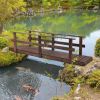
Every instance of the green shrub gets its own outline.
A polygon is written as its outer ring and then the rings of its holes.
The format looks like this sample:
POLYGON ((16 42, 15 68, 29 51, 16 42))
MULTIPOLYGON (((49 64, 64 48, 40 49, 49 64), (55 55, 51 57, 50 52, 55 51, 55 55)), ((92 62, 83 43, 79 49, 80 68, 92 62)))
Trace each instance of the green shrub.
POLYGON ((100 38, 99 38, 96 43, 95 50, 95 56, 99 56, 100 58, 100 38))
POLYGON ((71 85, 74 85, 74 78, 78 76, 77 75, 75 72, 74 65, 72 64, 67 64, 69 65, 65 65, 64 69, 62 70, 59 76, 60 80, 65 82, 71 85))
POLYGON ((100 88, 100 70, 98 69, 99 70, 95 70, 90 74, 88 79, 87 82, 90 86, 96 88, 100 88))
POLYGON ((13 63, 15 63, 22 60, 25 55, 19 54, 16 55, 16 54, 10 51, 6 53, 4 53, 0 52, 0 67, 8 66, 9 65, 13 63))
POLYGON ((7 46, 8 44, 7 38, 6 40, 4 37, 0 37, 0 49, 1 49, 7 46))

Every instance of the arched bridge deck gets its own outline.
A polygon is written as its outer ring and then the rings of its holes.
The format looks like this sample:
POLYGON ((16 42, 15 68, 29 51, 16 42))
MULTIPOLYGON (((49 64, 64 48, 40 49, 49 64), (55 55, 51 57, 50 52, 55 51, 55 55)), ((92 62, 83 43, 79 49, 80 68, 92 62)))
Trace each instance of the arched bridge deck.
POLYGON ((26 36, 27 34, 27 39, 23 41, 24 40, 19 40, 17 36, 17 32, 15 32, 13 33, 14 37, 14 39, 12 39, 14 43, 14 45, 15 46, 11 47, 11 50, 17 53, 21 53, 29 55, 32 55, 38 57, 45 58, 53 60, 61 61, 67 63, 72 63, 73 59, 77 59, 75 63, 78 65, 84 66, 85 65, 92 61, 92 57, 82 55, 82 48, 86 47, 85 46, 83 43, 83 37, 79 36, 66 35, 62 36, 61 34, 57 34, 41 32, 35 31, 29 31, 29 35, 27 32, 26 36), (79 53, 77 54, 75 54, 75 47, 78 47, 79 49, 79 53), (75 43, 76 38, 77 38, 79 43, 75 43), (63 40, 65 41, 62 41, 63 40))

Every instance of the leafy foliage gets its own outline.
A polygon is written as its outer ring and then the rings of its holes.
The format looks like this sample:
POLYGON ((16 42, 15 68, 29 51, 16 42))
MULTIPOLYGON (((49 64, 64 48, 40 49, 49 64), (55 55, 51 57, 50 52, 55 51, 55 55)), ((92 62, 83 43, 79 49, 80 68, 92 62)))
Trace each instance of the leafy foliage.
POLYGON ((87 81, 88 84, 92 87, 99 88, 100 90, 100 70, 98 69, 99 70, 94 70, 90 75, 87 81))
POLYGON ((100 39, 98 39, 96 43, 95 50, 95 55, 100 57, 100 39))
POLYGON ((8 19, 12 17, 13 17, 14 12, 17 10, 23 10, 23 6, 25 6, 25 2, 24 4, 23 0, 0 0, 0 23, 3 23, 8 19))
POLYGON ((2 37, 0 37, 0 49, 1 49, 7 46, 8 44, 8 40, 2 37))
POLYGON ((61 78, 59 79, 65 82, 70 84, 71 85, 75 84, 74 83, 74 78, 78 76, 77 75, 75 72, 74 66, 71 64, 69 64, 65 66, 65 67, 61 72, 59 76, 61 78))
POLYGON ((7 66, 13 63, 15 63, 19 61, 21 61, 24 56, 25 55, 18 54, 16 57, 16 54, 10 51, 6 53, 4 53, 0 52, 0 67, 7 66))

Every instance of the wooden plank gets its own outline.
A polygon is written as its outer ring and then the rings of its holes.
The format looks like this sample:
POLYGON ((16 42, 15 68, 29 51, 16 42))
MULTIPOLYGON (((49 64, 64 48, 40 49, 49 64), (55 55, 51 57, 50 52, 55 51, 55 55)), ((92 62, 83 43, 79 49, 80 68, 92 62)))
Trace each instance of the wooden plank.
POLYGON ((72 63, 72 43, 73 39, 69 39, 69 62, 72 63))
POLYGON ((54 51, 54 44, 55 42, 54 35, 52 35, 52 51, 54 51))
POLYGON ((49 44, 41 44, 42 47, 46 47, 58 49, 65 50, 66 50, 70 51, 68 50, 75 51, 75 49, 73 48, 71 49, 67 47, 59 46, 55 46, 57 45, 53 46, 49 44))
MULTIPOLYGON (((56 44, 69 45, 69 43, 67 42, 55 41, 56 44)), ((74 46, 79 47, 79 44, 73 43, 71 44, 74 46)), ((85 47, 84 43, 83 45, 82 43, 82 47, 85 47)))
POLYGON ((83 38, 81 37, 79 37, 79 55, 82 56, 82 46, 83 38))
MULTIPOLYGON (((69 62, 68 53, 63 52, 55 51, 44 49, 42 49, 42 57, 45 58, 53 60, 55 60, 64 62, 71 63, 69 62)), ((18 46, 17 49, 18 52, 21 53, 27 54, 35 56, 40 57, 39 50, 38 52, 38 47, 34 47, 22 46, 18 46)), ((84 56, 72 55, 73 58, 76 57, 78 58, 78 62, 77 60, 76 64, 84 66, 85 65, 91 61, 92 61, 92 57, 84 56)), ((14 50, 13 48, 12 52, 14 50)))
MULTIPOLYGON (((70 45, 68 44, 70 43, 66 42, 57 41, 55 39, 54 43, 57 44, 66 45, 70 45)), ((41 39, 41 41, 48 42, 48 43, 52 43, 52 41, 50 40, 41 39)), ((73 46, 79 47, 79 44, 75 43, 72 43, 73 46)), ((32 40, 38 40, 38 38, 32 38, 32 40)), ((86 45, 82 44, 82 47, 85 48, 85 46, 86 45)))
POLYGON ((14 52, 17 53, 17 41, 16 32, 13 32, 14 40, 14 52))
MULTIPOLYGON (((30 30, 29 33, 28 40, 30 44, 32 40, 31 32, 30 30)), ((31 44, 28 45, 31 46, 31 44)))
POLYGON ((39 34, 38 39, 38 45, 39 43, 38 48, 40 57, 42 57, 42 53, 41 42, 41 36, 39 34))

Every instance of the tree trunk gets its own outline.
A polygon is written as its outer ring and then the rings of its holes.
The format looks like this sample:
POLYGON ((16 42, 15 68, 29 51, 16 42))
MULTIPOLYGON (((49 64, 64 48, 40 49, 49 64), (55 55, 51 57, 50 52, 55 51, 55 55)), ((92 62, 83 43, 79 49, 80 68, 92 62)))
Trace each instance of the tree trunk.
POLYGON ((3 30, 3 24, 0 24, 0 34, 2 34, 3 30))

